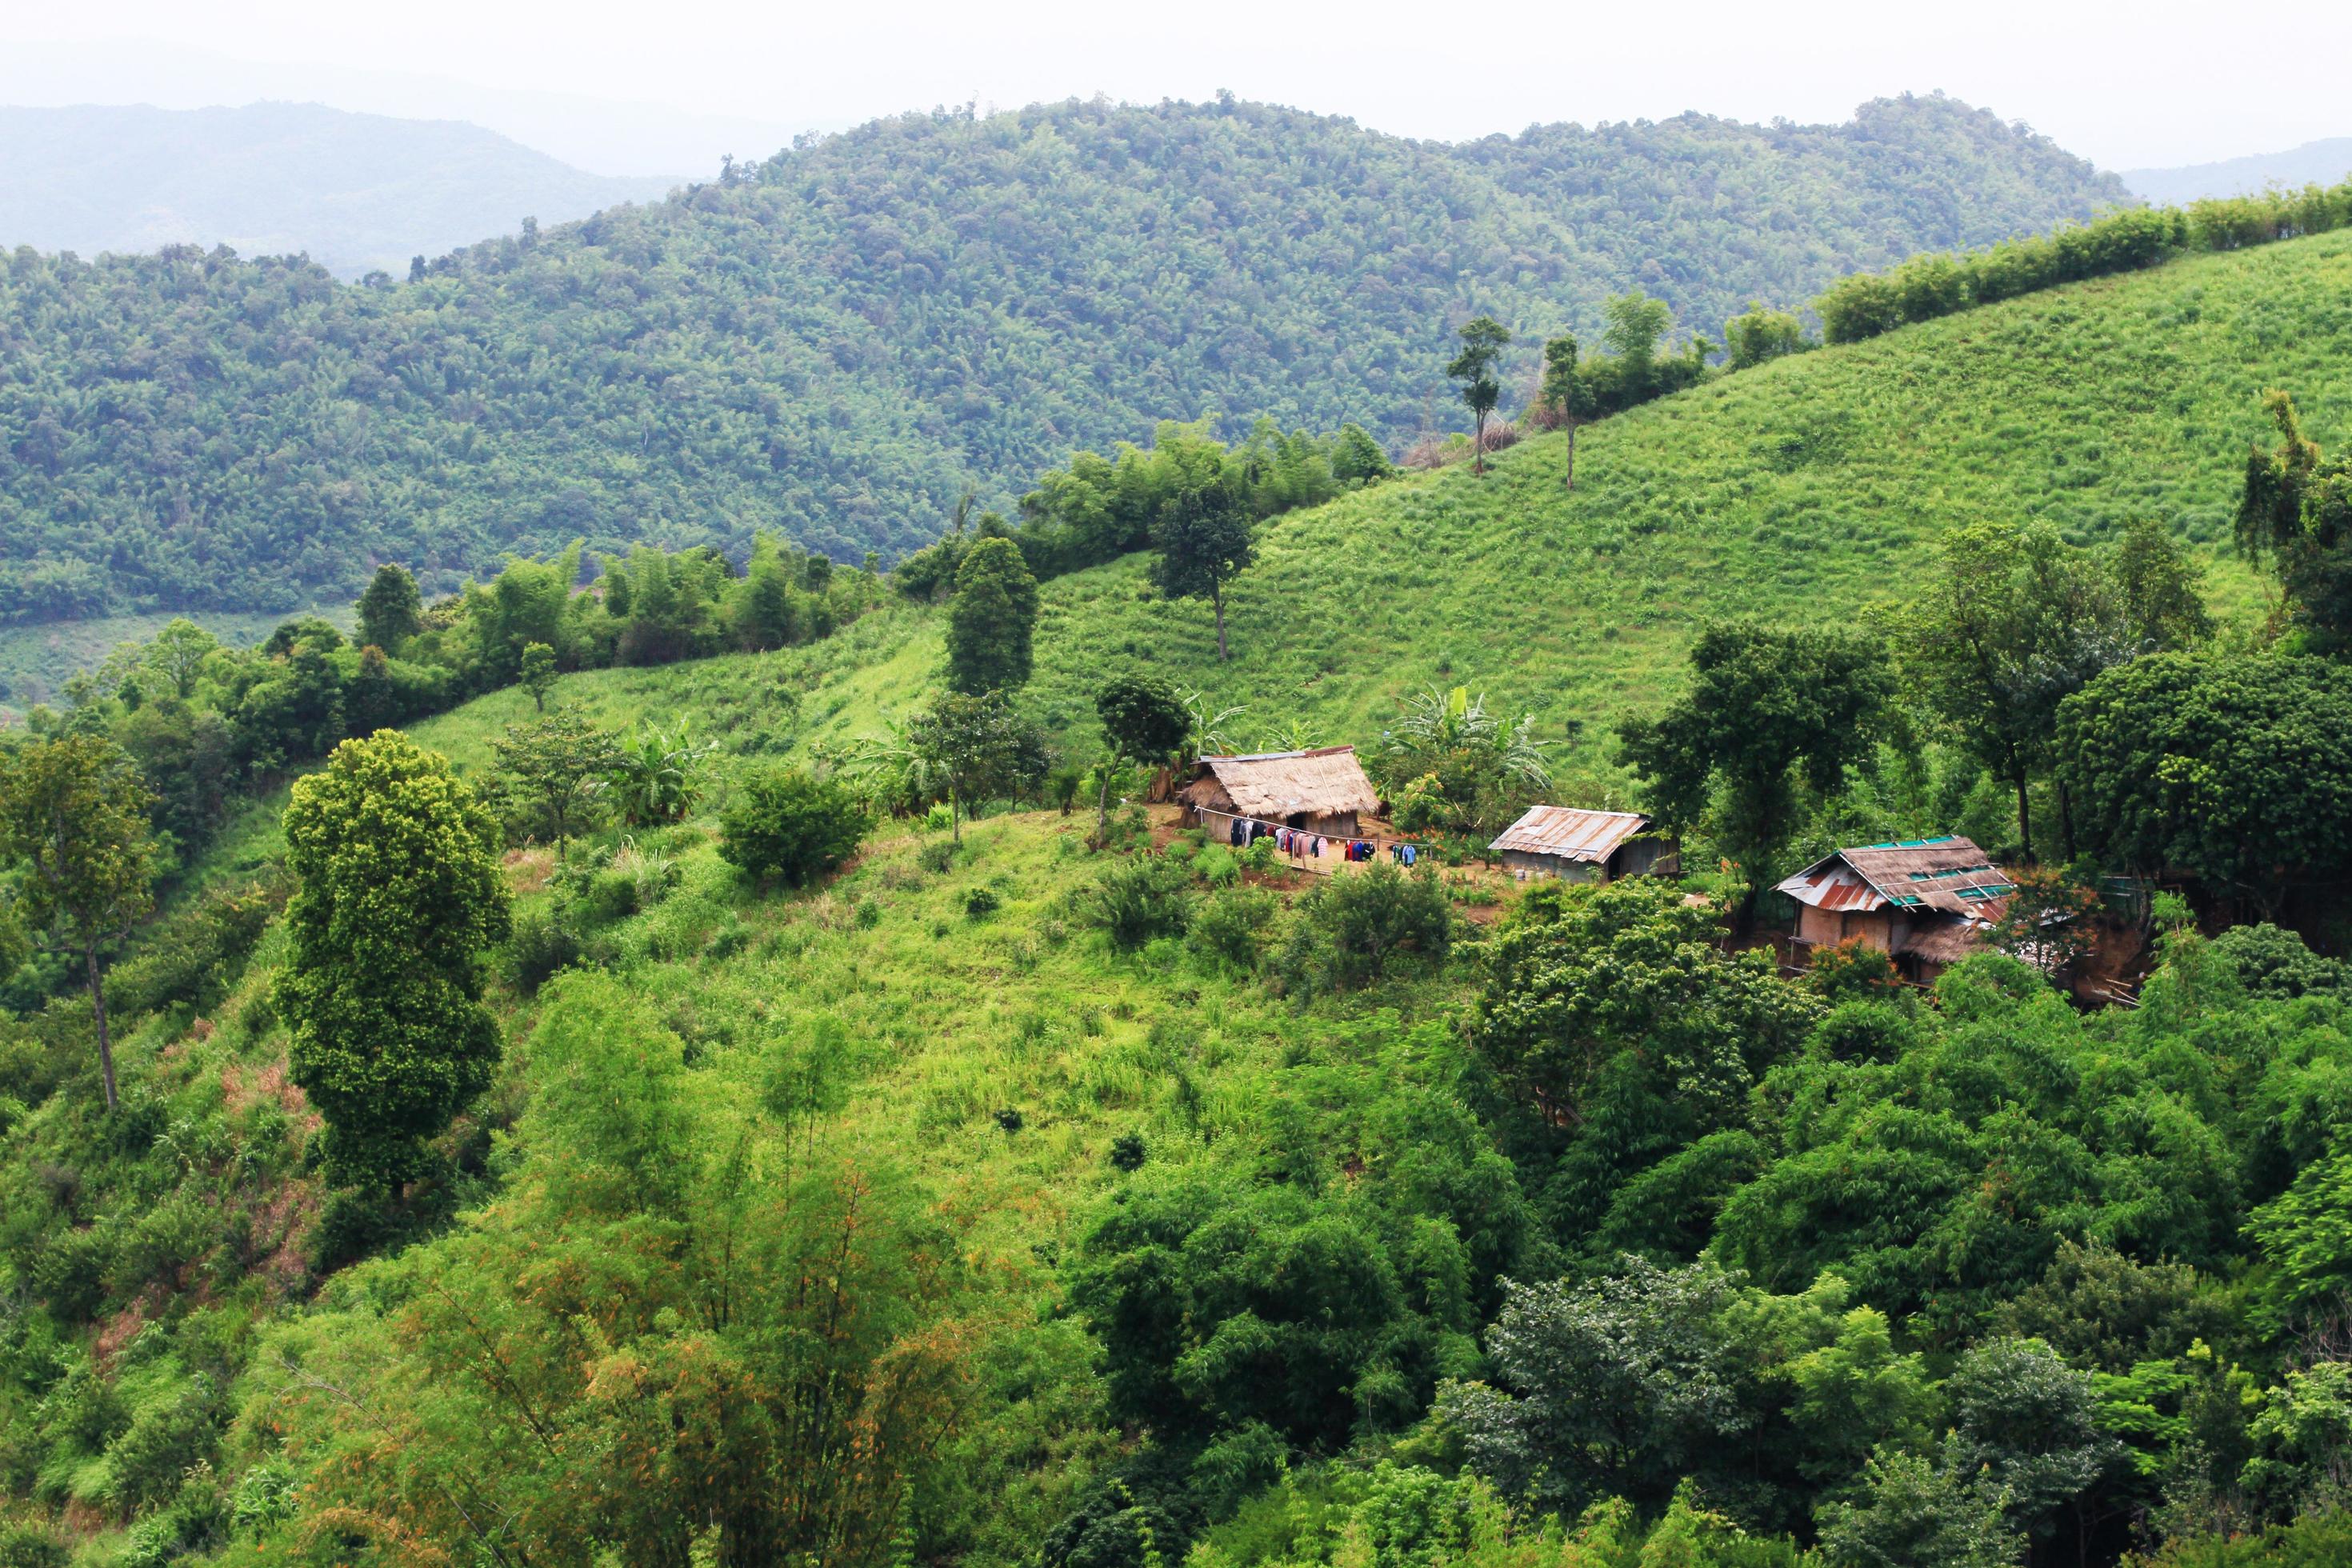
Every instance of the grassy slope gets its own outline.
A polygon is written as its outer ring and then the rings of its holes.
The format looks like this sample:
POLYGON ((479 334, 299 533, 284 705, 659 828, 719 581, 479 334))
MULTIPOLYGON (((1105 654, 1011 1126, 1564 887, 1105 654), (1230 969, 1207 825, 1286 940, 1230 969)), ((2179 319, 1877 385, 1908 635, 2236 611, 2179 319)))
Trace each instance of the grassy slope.
MULTIPOLYGON (((1304 719, 1326 742, 1374 738, 1397 698, 1430 682, 1466 682, 1509 709, 1535 710, 1549 738, 1582 734, 1565 764, 1600 791, 1613 788, 1603 728, 1658 700, 1700 620, 1741 613, 1790 621, 1836 621, 1917 590, 1944 533, 1976 521, 2042 519, 2087 542, 2138 514, 2164 518, 2213 561, 2209 588, 2227 616, 2248 621, 2261 615, 2261 584, 2226 549, 2242 450, 2263 431, 2257 398, 2267 386, 2293 388, 2324 443, 2352 433, 2352 232, 2177 263, 2151 273, 2077 286, 1747 372, 1591 427, 1578 437, 1578 489, 1566 491, 1566 437, 1539 437, 1499 456, 1483 482, 1461 468, 1414 477, 1270 523, 1231 605, 1232 663, 1217 667, 1208 606, 1156 600, 1138 556, 1046 585, 1029 705, 1071 743, 1091 743, 1091 693, 1111 671, 1150 668, 1251 709, 1236 738, 1254 742, 1271 722, 1304 719)), ((905 609, 867 622, 839 646, 657 670, 598 672, 566 684, 608 721, 673 709, 774 723, 794 742, 844 740, 920 702, 941 657, 935 618, 905 609), (765 694, 782 683, 802 694, 796 720, 778 720, 765 694)), ((467 721, 421 731, 470 763, 487 758, 467 721)), ((512 718, 528 700, 505 692, 478 706, 512 718)))

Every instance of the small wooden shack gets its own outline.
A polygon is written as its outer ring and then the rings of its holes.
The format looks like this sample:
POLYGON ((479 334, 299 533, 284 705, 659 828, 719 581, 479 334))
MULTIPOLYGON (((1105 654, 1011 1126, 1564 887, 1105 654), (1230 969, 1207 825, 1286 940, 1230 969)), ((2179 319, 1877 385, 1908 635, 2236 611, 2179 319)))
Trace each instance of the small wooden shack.
POLYGON ((1777 885, 1799 904, 1795 942, 1800 947, 1831 945, 1854 939, 1890 953, 1906 978, 1929 984, 1943 969, 1985 946, 1985 935, 2016 887, 1969 837, 1948 836, 1841 849, 1777 885))
POLYGON ((1353 837, 1361 831, 1361 819, 1378 815, 1380 798, 1358 763, 1353 747, 1343 745, 1302 751, 1199 758, 1192 779, 1176 794, 1186 826, 1208 826, 1213 837, 1237 818, 1302 829, 1332 837, 1353 837))
POLYGON ((1506 866, 1520 875, 1607 882, 1627 876, 1679 874, 1678 844, 1670 837, 1645 835, 1649 820, 1639 814, 1538 805, 1530 808, 1489 846, 1506 866))

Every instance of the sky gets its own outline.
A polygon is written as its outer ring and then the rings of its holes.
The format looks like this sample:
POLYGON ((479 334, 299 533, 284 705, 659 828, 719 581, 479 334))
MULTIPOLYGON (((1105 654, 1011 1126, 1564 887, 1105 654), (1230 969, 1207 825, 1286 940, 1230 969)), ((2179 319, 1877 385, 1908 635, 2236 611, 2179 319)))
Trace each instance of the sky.
POLYGON ((472 120, 596 173, 704 174, 723 153, 762 157, 803 129, 834 130, 896 111, 975 101, 984 108, 1103 93, 1115 100, 1207 99, 1222 89, 1418 137, 1459 141, 1549 121, 1662 119, 1690 109, 1747 121, 1840 121, 1870 97, 1940 90, 2034 127, 2111 170, 2208 162, 2352 133, 2341 63, 2352 55, 2352 5, 2306 4, 2267 12, 2196 3, 1980 0, 1958 8, 1880 0, 1766 4, 1414 5, 1375 0, 1137 6, 1104 0, 974 5, 968 0, 898 0, 886 8, 744 0, 407 0, 362 7, 298 0, 110 0, 101 7, 0 0, 0 103, 151 102, 173 109, 282 97, 370 112, 472 120))

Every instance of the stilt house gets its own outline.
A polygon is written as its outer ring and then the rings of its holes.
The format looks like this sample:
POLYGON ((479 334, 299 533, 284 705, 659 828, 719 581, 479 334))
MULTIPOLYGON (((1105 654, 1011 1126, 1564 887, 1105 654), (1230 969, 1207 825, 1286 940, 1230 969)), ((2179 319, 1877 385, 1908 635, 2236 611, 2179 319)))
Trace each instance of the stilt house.
POLYGON ((1905 977, 1926 985, 1951 963, 1984 948, 1986 933, 2016 888, 2007 876, 1967 837, 1947 837, 1841 849, 1777 885, 1799 904, 1795 941, 1802 948, 1857 940, 1892 954, 1905 977))

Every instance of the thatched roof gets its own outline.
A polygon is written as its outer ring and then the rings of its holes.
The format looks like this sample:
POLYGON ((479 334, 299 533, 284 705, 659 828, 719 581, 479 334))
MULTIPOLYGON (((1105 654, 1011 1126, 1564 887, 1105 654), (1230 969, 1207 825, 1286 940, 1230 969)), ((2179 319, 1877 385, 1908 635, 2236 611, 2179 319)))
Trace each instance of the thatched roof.
POLYGON ((1587 810, 1538 804, 1528 810, 1489 846, 1490 849, 1548 856, 1576 862, 1605 862, 1615 848, 1646 826, 1647 819, 1640 814, 1587 810))
POLYGON ((2013 881, 1966 837, 1948 836, 1931 839, 1895 842, 1843 849, 1780 883, 1777 889, 1812 907, 1868 911, 1890 906, 1907 910, 1929 909, 1970 915, 1983 910, 2014 889, 2013 881))
POLYGON ((1358 763, 1352 745, 1294 752, 1199 758, 1195 778, 1180 793, 1195 809, 1231 810, 1247 817, 1279 822, 1294 815, 1334 816, 1346 814, 1370 815, 1378 812, 1379 797, 1358 763))

